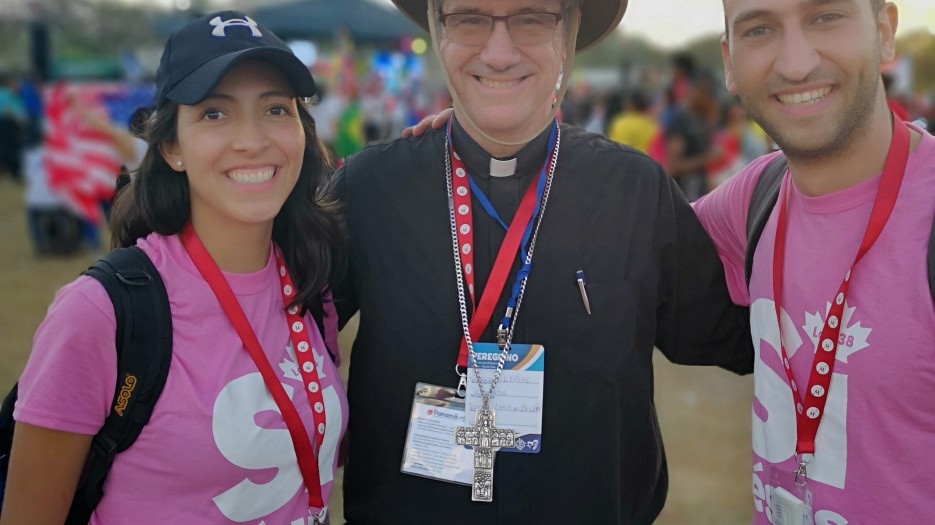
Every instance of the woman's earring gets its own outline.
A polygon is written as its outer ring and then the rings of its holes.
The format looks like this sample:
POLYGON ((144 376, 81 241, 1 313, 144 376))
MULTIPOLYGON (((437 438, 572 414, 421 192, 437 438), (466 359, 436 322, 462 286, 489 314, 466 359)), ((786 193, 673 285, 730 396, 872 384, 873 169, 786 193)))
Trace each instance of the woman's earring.
POLYGON ((183 166, 183 161, 179 160, 176 162, 176 166, 180 168, 183 166))

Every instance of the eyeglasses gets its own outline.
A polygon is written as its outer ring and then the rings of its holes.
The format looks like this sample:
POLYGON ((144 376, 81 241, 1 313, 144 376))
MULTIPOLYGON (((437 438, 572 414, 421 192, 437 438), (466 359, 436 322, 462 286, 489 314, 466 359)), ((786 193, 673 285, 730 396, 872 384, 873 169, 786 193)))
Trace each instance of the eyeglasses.
POLYGON ((446 37, 451 41, 457 44, 478 46, 486 43, 493 31, 494 26, 497 21, 505 21, 509 35, 514 43, 520 45, 531 45, 544 43, 552 39, 558 24, 563 18, 562 14, 545 12, 528 12, 502 16, 496 16, 473 13, 456 13, 442 14, 439 18, 446 31, 446 37))

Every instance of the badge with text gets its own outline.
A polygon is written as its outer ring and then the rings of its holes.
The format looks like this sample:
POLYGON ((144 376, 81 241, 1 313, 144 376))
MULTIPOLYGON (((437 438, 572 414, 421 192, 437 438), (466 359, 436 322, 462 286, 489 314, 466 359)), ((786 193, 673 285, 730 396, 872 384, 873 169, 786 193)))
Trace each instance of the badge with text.
POLYGON ((425 383, 417 383, 411 413, 401 468, 401 472, 428 478, 468 485, 472 485, 473 473, 472 455, 470 450, 455 444, 455 428, 465 425, 465 409, 464 400, 458 397, 454 388, 438 386, 425 383))
POLYGON ((772 523, 775 525, 812 525, 811 512, 810 506, 800 498, 794 495, 782 487, 774 487, 771 492, 770 506, 772 511, 772 523))
MULTIPOLYGON (((512 344, 494 391, 490 397, 491 408, 496 412, 496 427, 512 430, 515 434, 514 446, 501 448, 500 452, 538 453, 542 445, 542 422, 545 350, 541 344, 512 344)), ((481 383, 487 387, 496 374, 501 351, 496 343, 473 343, 481 383)), ((475 413, 482 405, 482 400, 471 361, 467 376, 466 419, 473 423, 475 413)))
POLYGON ((772 516, 772 524, 777 525, 813 525, 812 514, 812 495, 803 480, 801 484, 795 483, 784 489, 783 484, 788 481, 788 470, 772 467, 770 471, 769 505, 772 516))

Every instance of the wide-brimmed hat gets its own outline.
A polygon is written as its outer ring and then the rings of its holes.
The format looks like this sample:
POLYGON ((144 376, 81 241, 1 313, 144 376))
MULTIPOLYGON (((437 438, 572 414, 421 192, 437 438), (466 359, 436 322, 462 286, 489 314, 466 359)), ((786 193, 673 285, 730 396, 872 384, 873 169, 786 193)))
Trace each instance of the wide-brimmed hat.
MULTIPOLYGON (((627 7, 627 0, 582 0, 580 26, 577 37, 576 48, 579 52, 596 44, 618 26, 627 7)), ((412 20, 428 32, 427 2, 432 0, 392 0, 395 5, 412 20)))
POLYGON ((203 100, 235 65, 248 58, 256 58, 272 64, 279 69, 294 88, 296 96, 307 97, 316 94, 316 86, 308 69, 286 44, 270 31, 242 13, 235 11, 224 11, 203 16, 189 23, 174 33, 168 40, 156 73, 157 94, 157 106, 169 100, 182 104, 193 105, 203 100))

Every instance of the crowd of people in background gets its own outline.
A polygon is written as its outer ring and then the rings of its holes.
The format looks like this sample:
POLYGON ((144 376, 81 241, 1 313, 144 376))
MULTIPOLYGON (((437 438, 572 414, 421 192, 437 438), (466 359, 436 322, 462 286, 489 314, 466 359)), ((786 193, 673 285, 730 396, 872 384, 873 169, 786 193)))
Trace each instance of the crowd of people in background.
MULTIPOLYGON (((642 151, 664 166, 691 202, 708 193, 754 159, 776 148, 771 139, 746 113, 738 100, 724 92, 721 73, 701 69, 690 53, 674 53, 668 65, 649 66, 643 80, 613 89, 596 89, 584 78, 573 79, 558 115, 559 119, 642 151)), ((83 198, 92 204, 76 205, 68 194, 76 187, 88 184, 83 176, 55 176, 49 174, 49 101, 57 89, 78 89, 86 83, 63 81, 43 86, 27 77, 0 73, 0 176, 24 184, 30 236, 36 255, 69 255, 84 250, 97 254, 105 250, 100 233, 108 216, 108 203, 113 196, 112 185, 83 198)), ((372 71, 350 81, 322 82, 311 109, 320 139, 328 151, 334 168, 341 167, 343 160, 369 144, 397 137, 402 130, 451 105, 450 95, 442 88, 431 89, 417 81, 392 94, 379 74, 372 71)), ((112 144, 110 170, 115 181, 121 165, 133 170, 140 162, 142 140, 130 133, 129 111, 113 110, 113 100, 70 102, 67 109, 80 124, 78 128, 59 131, 91 134, 112 144)), ((884 74, 891 108, 902 118, 935 129, 935 105, 890 89, 892 79, 884 74)), ((128 90, 126 83, 109 83, 111 93, 128 90)), ((146 107, 145 99, 121 101, 146 107)))
MULTIPOLYGON (((777 147, 759 125, 748 116, 738 100, 723 89, 722 73, 700 69, 690 54, 678 53, 672 57, 668 75, 669 81, 660 85, 654 84, 655 75, 645 75, 645 80, 627 88, 596 90, 583 81, 573 85, 560 114, 562 120, 642 151, 661 163, 676 180, 686 196, 693 201, 717 187, 753 160, 777 147)), ((914 98, 889 89, 892 77, 884 75, 891 109, 906 121, 914 121, 935 130, 935 106, 920 98, 914 98)))

